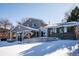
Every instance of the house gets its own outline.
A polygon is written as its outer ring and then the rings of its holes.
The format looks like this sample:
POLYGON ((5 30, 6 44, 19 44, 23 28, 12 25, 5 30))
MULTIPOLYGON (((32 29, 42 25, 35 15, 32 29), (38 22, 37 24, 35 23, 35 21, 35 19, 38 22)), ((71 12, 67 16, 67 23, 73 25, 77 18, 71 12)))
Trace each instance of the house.
POLYGON ((58 22, 56 26, 49 26, 47 27, 48 31, 48 37, 57 37, 63 39, 78 39, 79 35, 78 33, 79 33, 78 29, 79 27, 79 22, 75 22, 74 21, 70 22, 59 23, 58 22))
MULTIPOLYGON (((13 39, 11 38, 18 40, 22 40, 28 38, 35 37, 39 37, 40 35, 39 27, 40 28, 46 26, 46 23, 43 21, 39 19, 33 18, 29 18, 27 19, 26 20, 26 21, 22 23, 18 23, 18 25, 10 31, 10 39, 13 39)), ((40 32, 42 33, 42 31, 40 32)), ((42 35, 43 34, 41 34, 41 35, 42 35)))

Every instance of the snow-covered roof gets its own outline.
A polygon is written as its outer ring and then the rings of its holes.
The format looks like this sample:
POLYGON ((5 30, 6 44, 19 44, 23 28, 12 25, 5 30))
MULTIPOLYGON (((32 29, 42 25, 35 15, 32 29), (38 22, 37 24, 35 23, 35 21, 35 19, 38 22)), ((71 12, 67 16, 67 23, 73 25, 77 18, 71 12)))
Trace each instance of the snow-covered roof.
POLYGON ((39 31, 38 29, 32 28, 27 26, 21 25, 19 25, 25 27, 25 28, 30 30, 39 31))
POLYGON ((33 31, 31 30, 35 31, 39 31, 40 30, 29 27, 19 24, 17 24, 19 25, 10 31, 12 31, 16 32, 21 31, 25 31, 23 30, 27 31, 25 30, 29 31, 33 31))
POLYGON ((68 22, 60 23, 57 25, 61 27, 63 26, 65 27, 74 26, 78 26, 79 24, 79 22, 73 21, 72 22, 68 22))
POLYGON ((54 28, 65 27, 76 26, 78 26, 79 24, 79 22, 73 21, 71 22, 67 22, 61 23, 57 23, 57 25, 53 26, 54 25, 50 26, 46 26, 45 28, 54 28))

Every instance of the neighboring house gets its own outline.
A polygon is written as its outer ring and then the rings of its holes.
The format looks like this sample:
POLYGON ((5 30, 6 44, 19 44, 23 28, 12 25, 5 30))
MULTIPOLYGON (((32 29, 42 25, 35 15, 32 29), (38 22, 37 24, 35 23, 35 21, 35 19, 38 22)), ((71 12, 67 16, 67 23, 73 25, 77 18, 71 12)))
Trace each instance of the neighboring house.
MULTIPOLYGON (((39 37, 40 35, 40 33, 39 28, 43 27, 47 25, 46 23, 39 19, 32 18, 28 18, 25 22, 21 23, 18 24, 15 28, 11 30, 11 33, 15 33, 12 35, 10 35, 11 40, 13 38, 19 39, 17 40, 22 39, 34 37, 39 37)), ((44 33, 42 31, 41 31, 41 33, 44 33)), ((41 34, 41 35, 42 35, 42 34, 41 34)))
POLYGON ((58 37, 62 39, 78 39, 79 34, 78 34, 79 32, 78 32, 78 25, 79 25, 79 22, 64 22, 64 23, 58 23, 57 26, 49 26, 47 28, 48 29, 48 37, 58 37), (77 33, 78 32, 78 33, 77 33))
POLYGON ((2 28, 0 28, 0 39, 5 38, 9 39, 7 38, 9 38, 9 32, 10 30, 2 28))

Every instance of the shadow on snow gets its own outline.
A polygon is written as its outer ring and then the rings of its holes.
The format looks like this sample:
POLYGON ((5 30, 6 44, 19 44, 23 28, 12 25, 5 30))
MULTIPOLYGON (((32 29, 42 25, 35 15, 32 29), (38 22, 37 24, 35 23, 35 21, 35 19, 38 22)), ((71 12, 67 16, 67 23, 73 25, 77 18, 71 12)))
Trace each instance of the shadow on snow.
MULTIPOLYGON (((18 54, 25 56, 43 56, 50 53, 54 52, 59 49, 67 48, 68 50, 72 50, 72 47, 76 45, 77 44, 79 44, 79 42, 75 43, 77 42, 71 42, 71 40, 68 44, 67 41, 65 43, 65 39, 61 44, 61 40, 59 41, 54 41, 46 43, 41 44, 33 47, 27 50, 21 52, 18 54)), ((68 54, 71 55, 73 54, 68 54)), ((74 53, 73 51, 72 53, 74 53)), ((78 51, 79 51, 79 50, 78 49, 78 51)))

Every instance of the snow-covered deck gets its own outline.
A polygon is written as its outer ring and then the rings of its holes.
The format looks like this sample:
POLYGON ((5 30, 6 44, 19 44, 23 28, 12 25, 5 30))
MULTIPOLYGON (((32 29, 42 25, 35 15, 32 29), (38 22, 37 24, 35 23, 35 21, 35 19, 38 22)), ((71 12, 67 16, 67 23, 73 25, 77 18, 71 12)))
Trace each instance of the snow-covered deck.
POLYGON ((72 56, 70 55, 75 56, 79 56, 79 40, 56 40, 58 41, 54 41, 40 42, 33 42, 29 43, 25 42, 21 42, 21 43, 20 45, 18 41, 16 41, 11 43, 5 42, 0 42, 0 56, 72 56))

